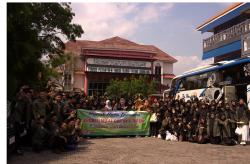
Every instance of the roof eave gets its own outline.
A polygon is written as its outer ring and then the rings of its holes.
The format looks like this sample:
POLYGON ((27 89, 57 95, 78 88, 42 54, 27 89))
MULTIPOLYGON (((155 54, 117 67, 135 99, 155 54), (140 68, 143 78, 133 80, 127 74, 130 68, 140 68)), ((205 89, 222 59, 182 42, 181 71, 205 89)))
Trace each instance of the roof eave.
MULTIPOLYGON (((243 2, 239 2, 241 3, 237 3, 231 6, 222 12, 218 14, 215 16, 214 16, 208 20, 204 23, 200 25, 195 29, 198 31, 202 31, 202 29, 210 24, 216 20, 226 15, 239 7, 247 3, 243 2)), ((213 30, 214 29, 210 29, 209 31, 208 29, 208 32, 212 32, 213 30)))

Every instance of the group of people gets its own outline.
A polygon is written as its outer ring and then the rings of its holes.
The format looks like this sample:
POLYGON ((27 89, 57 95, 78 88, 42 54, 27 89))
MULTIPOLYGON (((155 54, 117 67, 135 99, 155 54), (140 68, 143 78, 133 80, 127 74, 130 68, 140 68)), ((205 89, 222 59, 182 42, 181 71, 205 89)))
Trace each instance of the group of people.
POLYGON ((99 110, 107 111, 120 110, 148 111, 151 115, 150 122, 150 136, 159 137, 163 139, 194 142, 233 145, 237 143, 245 145, 249 135, 249 128, 250 112, 243 100, 227 102, 219 101, 220 102, 201 100, 194 98, 186 102, 182 99, 178 99, 168 98, 164 100, 153 97, 144 99, 139 95, 135 98, 123 98, 110 100, 107 95, 101 96, 87 96, 83 93, 73 93, 57 92, 40 89, 34 89, 24 85, 19 91, 15 99, 9 102, 9 116, 8 121, 14 124, 16 139, 17 150, 21 153, 20 146, 24 142, 30 143, 34 151, 39 152, 48 148, 58 153, 69 150, 75 149, 80 140, 81 132, 81 120, 76 118, 76 109, 99 110), (243 137, 239 139, 239 135, 243 137))
POLYGON ((23 153, 21 147, 26 146, 31 146, 35 152, 39 152, 45 149, 50 149, 57 153, 58 153, 75 149, 80 141, 80 136, 81 132, 80 125, 80 119, 77 119, 76 114, 77 105, 74 101, 72 97, 76 95, 69 95, 67 96, 61 92, 51 92, 44 89, 33 89, 27 86, 23 86, 17 94, 14 100, 8 102, 8 115, 7 124, 12 124, 14 128, 15 133, 16 151, 19 155, 23 153))
POLYGON ((145 110, 151 113, 150 126, 150 135, 154 137, 161 137, 162 139, 178 141, 185 141, 201 143, 223 144, 228 145, 234 145, 238 143, 245 145, 249 138, 249 129, 250 111, 247 106, 243 99, 240 99, 239 102, 234 101, 228 102, 219 101, 218 103, 214 101, 200 100, 194 97, 192 100, 184 101, 184 99, 173 99, 169 98, 164 101, 159 101, 156 99, 152 100, 151 106, 148 100, 144 100, 144 104, 141 110, 145 110))

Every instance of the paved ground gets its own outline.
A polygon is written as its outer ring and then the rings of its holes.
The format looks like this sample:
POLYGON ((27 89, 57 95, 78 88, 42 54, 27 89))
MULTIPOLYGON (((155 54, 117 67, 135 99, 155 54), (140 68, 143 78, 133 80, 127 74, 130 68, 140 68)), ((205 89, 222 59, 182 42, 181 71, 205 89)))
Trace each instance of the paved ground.
POLYGON ((250 145, 246 146, 226 146, 206 144, 207 145, 201 145, 193 143, 183 142, 172 142, 159 139, 145 137, 147 138, 108 138, 86 139, 79 146, 78 150, 71 152, 60 154, 55 154, 49 151, 45 151, 38 154, 31 151, 25 152, 24 156, 13 156, 9 158, 8 163, 11 164, 34 164, 38 163, 47 164, 66 164, 70 163, 75 164, 102 164, 115 163, 119 164, 124 163, 129 163, 139 164, 146 163, 159 164, 164 163, 168 164, 172 163, 176 164, 193 163, 191 164, 198 163, 218 164, 225 163, 250 164, 250 145))

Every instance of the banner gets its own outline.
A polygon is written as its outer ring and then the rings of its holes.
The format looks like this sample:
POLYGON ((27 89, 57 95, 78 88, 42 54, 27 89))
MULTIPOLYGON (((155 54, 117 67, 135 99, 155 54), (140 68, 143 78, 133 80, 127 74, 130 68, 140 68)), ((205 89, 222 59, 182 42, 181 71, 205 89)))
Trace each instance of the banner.
POLYGON ((119 135, 117 136, 126 135, 149 135, 149 125, 150 113, 143 111, 94 111, 90 110, 78 109, 77 112, 77 117, 81 119, 81 124, 82 134, 88 136, 114 136, 119 135))

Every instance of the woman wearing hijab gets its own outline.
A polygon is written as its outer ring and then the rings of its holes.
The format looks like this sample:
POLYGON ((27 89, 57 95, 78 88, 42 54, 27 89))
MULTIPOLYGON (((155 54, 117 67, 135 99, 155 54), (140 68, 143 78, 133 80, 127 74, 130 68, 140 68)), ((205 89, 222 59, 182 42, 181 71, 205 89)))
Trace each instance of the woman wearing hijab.
POLYGON ((110 100, 106 100, 105 104, 104 111, 111 111, 112 110, 111 101, 110 100))

